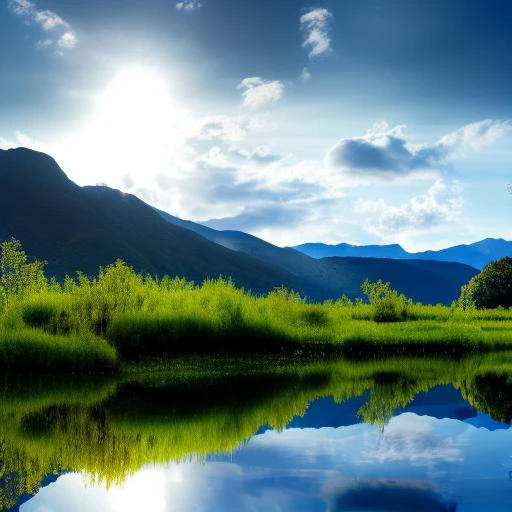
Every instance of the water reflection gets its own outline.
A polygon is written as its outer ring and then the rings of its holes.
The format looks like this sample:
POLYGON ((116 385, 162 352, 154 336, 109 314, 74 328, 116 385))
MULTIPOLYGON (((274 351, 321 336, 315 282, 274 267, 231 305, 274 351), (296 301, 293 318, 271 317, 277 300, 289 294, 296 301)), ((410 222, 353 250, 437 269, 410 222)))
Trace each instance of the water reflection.
POLYGON ((511 391, 512 357, 503 355, 459 361, 393 360, 355 364, 344 361, 278 367, 268 370, 196 371, 192 369, 125 376, 92 385, 77 382, 30 385, 8 382, 3 388, 0 413, 0 485, 2 510, 42 511, 129 511, 133 510, 174 511, 206 510, 356 511, 419 510, 430 511, 511 510, 512 486, 508 476, 512 468, 511 391))

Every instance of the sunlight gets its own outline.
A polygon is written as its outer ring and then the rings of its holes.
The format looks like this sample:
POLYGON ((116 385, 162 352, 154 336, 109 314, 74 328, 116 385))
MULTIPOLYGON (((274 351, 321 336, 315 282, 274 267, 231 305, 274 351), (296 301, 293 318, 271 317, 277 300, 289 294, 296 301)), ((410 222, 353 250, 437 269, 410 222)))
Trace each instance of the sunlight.
POLYGON ((167 91, 164 82, 151 71, 143 68, 133 68, 120 73, 111 81, 101 96, 98 103, 99 111, 99 117, 104 123, 104 128, 109 131, 114 141, 119 140, 123 143, 127 141, 138 142, 146 142, 152 133, 168 126, 167 116, 172 114, 172 105, 167 91))
POLYGON ((112 510, 127 512, 145 510, 149 510, 153 512, 163 512, 166 510, 165 489, 165 475, 164 471, 156 469, 146 469, 139 472, 127 480, 123 486, 112 488, 108 493, 108 498, 112 506, 112 510))
POLYGON ((120 72, 110 80, 96 99, 94 111, 85 125, 71 141, 66 141, 67 154, 81 184, 93 184, 98 181, 105 182, 111 187, 122 188, 121 180, 124 175, 136 179, 158 171, 172 155, 174 150, 182 144, 186 135, 185 124, 186 118, 180 109, 176 107, 172 99, 169 85, 155 70, 144 67, 131 67, 120 72))

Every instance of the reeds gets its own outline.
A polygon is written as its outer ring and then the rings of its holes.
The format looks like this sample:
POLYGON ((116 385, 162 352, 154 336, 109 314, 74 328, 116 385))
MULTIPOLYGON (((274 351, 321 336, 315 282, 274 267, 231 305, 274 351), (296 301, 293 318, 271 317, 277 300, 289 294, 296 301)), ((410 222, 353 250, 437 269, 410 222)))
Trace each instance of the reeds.
MULTIPOLYGON (((353 303, 346 298, 314 305, 292 291, 279 287, 265 296, 257 296, 235 286, 229 279, 221 278, 206 281, 199 285, 177 278, 158 279, 137 274, 122 261, 100 270, 98 277, 90 279, 79 273, 76 279, 67 278, 62 285, 54 282, 42 289, 32 290, 13 300, 0 316, 0 364, 18 370, 25 368, 70 371, 111 368, 117 359, 124 361, 181 354, 250 353, 340 355, 363 357, 393 354, 458 355, 469 352, 512 348, 512 310, 463 310, 455 306, 451 307, 415 304, 402 296, 391 293, 384 297, 384 303, 374 300, 367 304, 360 300, 353 303)), ((379 291, 392 291, 381 284, 379 291)))

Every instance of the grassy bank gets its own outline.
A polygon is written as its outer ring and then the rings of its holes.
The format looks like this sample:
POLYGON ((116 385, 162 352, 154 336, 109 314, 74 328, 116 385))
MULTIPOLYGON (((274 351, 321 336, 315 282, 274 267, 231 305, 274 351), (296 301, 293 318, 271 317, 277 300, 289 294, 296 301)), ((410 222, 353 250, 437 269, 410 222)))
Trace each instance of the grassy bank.
POLYGON ((451 307, 414 304, 383 283, 365 283, 363 289, 370 300, 352 302, 345 298, 314 305, 297 294, 284 289, 277 289, 264 296, 256 296, 224 279, 211 280, 198 285, 179 279, 159 279, 135 274, 130 267, 120 261, 101 270, 96 278, 90 279, 79 273, 76 279, 69 278, 62 284, 42 278, 3 302, 0 318, 0 370, 16 372, 70 372, 111 371, 120 362, 184 354, 242 354, 255 353, 329 356, 370 357, 394 354, 459 356, 470 353, 512 348, 512 310, 490 310, 462 309, 455 304, 451 307))

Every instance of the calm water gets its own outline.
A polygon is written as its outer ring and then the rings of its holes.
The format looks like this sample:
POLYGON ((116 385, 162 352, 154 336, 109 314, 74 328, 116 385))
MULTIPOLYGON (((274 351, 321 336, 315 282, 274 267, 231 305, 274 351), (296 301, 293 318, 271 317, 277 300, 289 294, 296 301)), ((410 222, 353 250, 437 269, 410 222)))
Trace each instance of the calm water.
POLYGON ((512 511, 512 400, 511 357, 505 355, 485 360, 449 361, 391 361, 379 363, 337 362, 251 371, 230 366, 228 371, 219 371, 219 360, 204 376, 196 367, 100 382, 5 383, 2 398, 0 437, 2 466, 0 470, 3 510, 38 511, 295 511, 512 511))

